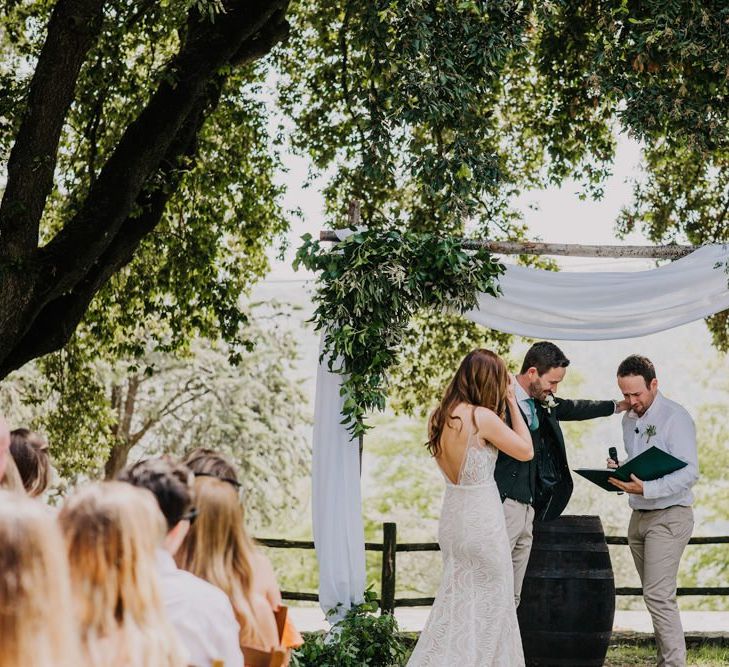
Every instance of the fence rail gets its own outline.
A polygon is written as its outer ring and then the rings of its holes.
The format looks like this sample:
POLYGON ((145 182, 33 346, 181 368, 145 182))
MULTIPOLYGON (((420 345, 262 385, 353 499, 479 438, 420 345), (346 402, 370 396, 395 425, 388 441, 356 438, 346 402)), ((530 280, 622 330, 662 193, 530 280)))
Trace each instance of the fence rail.
MULTIPOLYGON (((392 613, 396 607, 430 606, 435 601, 433 597, 396 598, 396 569, 398 552, 438 552, 440 548, 437 542, 411 543, 397 543, 397 524, 387 521, 383 526, 383 543, 365 542, 365 551, 382 552, 382 571, 379 603, 383 613, 392 613)), ((269 548, 314 550, 314 542, 293 540, 257 538, 258 543, 269 548)), ((676 595, 729 596, 729 587, 679 587, 676 595)), ((729 536, 692 537, 689 541, 689 545, 702 545, 729 544, 729 536)), ((289 600, 318 602, 319 598, 316 593, 289 591, 282 591, 282 598, 289 600)), ((616 596, 641 596, 643 590, 639 587, 617 587, 616 596)), ((627 537, 617 536, 606 536, 607 545, 628 545, 627 537)))

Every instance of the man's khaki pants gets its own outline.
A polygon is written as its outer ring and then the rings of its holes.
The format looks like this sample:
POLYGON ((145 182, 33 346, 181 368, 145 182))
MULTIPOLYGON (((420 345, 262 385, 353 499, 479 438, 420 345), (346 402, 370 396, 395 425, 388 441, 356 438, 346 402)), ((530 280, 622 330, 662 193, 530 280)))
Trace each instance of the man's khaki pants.
POLYGON ((515 606, 519 605, 522 586, 531 550, 533 538, 533 532, 534 510, 532 506, 506 497, 503 503, 507 531, 510 543, 514 577, 514 592, 515 606))
POLYGON ((628 541, 636 567, 642 583, 644 600, 652 618, 657 646, 659 667, 684 667, 686 663, 685 640, 676 599, 677 575, 680 559, 692 533, 694 525, 692 507, 676 505, 662 510, 633 511, 628 530, 628 541))

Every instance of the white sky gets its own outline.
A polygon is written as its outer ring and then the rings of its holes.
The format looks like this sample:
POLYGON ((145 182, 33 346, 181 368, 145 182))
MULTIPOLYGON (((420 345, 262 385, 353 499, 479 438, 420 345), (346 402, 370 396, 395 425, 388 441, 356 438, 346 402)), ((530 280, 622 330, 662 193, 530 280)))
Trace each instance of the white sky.
MULTIPOLYGON (((628 180, 638 175, 640 153, 638 144, 626 137, 620 137, 613 176, 607 181, 602 201, 580 200, 578 194, 579 184, 568 182, 561 187, 528 193, 516 201, 532 233, 530 237, 534 240, 558 243, 607 244, 642 244, 647 242, 642 234, 636 233, 623 241, 616 240, 613 229, 620 210, 631 201, 631 186, 628 180)), ((272 268, 266 282, 300 281, 312 277, 301 269, 297 274, 291 267, 291 262, 302 235, 308 232, 317 238, 319 230, 324 227, 323 202, 317 183, 306 189, 301 187, 307 176, 307 160, 289 154, 284 160, 288 171, 282 179, 288 190, 283 204, 288 208, 300 207, 304 215, 304 220, 294 219, 288 236, 289 250, 284 261, 272 258, 272 268)), ((629 259, 557 258, 564 270, 591 271, 628 271, 649 268, 654 264, 650 261, 629 259)))

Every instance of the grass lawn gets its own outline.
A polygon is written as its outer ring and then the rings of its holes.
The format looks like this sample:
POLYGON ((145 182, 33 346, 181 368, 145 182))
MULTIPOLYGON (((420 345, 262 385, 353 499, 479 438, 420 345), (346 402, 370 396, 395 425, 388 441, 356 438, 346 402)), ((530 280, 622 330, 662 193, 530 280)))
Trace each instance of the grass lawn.
MULTIPOLYGON (((654 647, 622 645, 609 647, 605 667, 647 667, 656 665, 654 647)), ((703 646, 689 649, 687 657, 687 667, 724 667, 729 665, 729 648, 714 646, 703 646)))
MULTIPOLYGON (((655 649, 651 646, 617 645, 609 648, 604 667, 652 667, 656 666, 655 649)), ((707 645, 689 649, 687 659, 687 667, 726 667, 729 663, 729 647, 711 646, 707 645)), ((406 660, 401 664, 406 664, 406 660)))

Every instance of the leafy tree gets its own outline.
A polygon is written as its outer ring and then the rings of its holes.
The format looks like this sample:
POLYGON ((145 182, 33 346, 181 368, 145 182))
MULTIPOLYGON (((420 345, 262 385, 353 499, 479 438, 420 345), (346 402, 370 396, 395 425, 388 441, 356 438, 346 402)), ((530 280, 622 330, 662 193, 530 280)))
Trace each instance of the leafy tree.
MULTIPOLYGON (((253 344, 241 298, 268 267, 267 248, 288 227, 274 180, 281 166, 269 129, 260 87, 266 72, 258 62, 289 30, 283 14, 288 2, 224 2, 213 0, 171 2, 13 0, 0 9, 0 150, 7 178, 0 211, 0 301, 6 306, 0 350, 0 377, 43 353, 61 350, 39 361, 25 398, 50 407, 41 424, 51 437, 61 470, 67 475, 105 470, 111 476, 123 463, 129 450, 147 431, 131 431, 130 415, 138 413, 134 387, 161 381, 148 378, 149 364, 161 360, 165 372, 199 337, 225 342, 231 363, 241 363, 253 344)), ((236 373, 216 359, 221 375, 236 373)))
POLYGON ((281 315, 256 313, 245 333, 258 341, 253 351, 244 353, 236 366, 230 365, 225 344, 195 340, 187 357, 154 351, 143 358, 143 367, 121 362, 88 364, 77 335, 63 351, 47 356, 40 364, 62 365, 66 372, 49 375, 71 381, 71 387, 46 381, 33 364, 8 378, 0 397, 3 409, 25 403, 21 418, 48 436, 52 457, 63 478, 72 481, 78 474, 113 477, 129 460, 164 453, 180 456, 194 447, 204 446, 228 453, 239 465, 247 504, 252 508, 254 524, 266 524, 276 513, 290 505, 290 489, 308 471, 308 450, 305 438, 308 427, 307 396, 294 380, 297 349, 293 333, 281 327, 281 315))
POLYGON ((234 346, 242 344, 239 328, 245 319, 237 303, 241 291, 266 269, 264 250, 286 226, 272 178, 279 162, 270 150, 266 114, 257 91, 263 73, 257 61, 286 35, 288 28, 284 15, 289 1, 189 0, 158 2, 123 0, 12 0, 2 5, 0 31, 0 150, 6 165, 5 187, 0 208, 0 302, 3 310, 0 376, 66 344, 84 316, 88 333, 107 354, 142 351, 140 331, 151 331, 161 349, 181 348, 193 335, 221 336, 234 346))
MULTIPOLYGON (((165 0, 7 0, 0 9, 0 151, 7 171, 0 213, 1 377, 29 360, 62 347, 82 321, 83 354, 123 358, 146 353, 149 334, 158 350, 183 349, 194 336, 223 337, 235 358, 245 346, 238 297, 265 269, 264 249, 286 226, 273 176, 280 167, 267 125, 273 102, 259 94, 264 75, 277 80, 279 108, 293 120, 292 146, 312 159, 313 170, 332 174, 325 191, 328 222, 340 227, 349 199, 360 198, 366 225, 516 239, 527 233, 512 202, 522 191, 574 178, 583 184, 583 196, 599 196, 614 159, 617 133, 626 132, 642 141, 646 173, 620 223, 622 231, 641 225, 654 239, 724 240, 726 233, 727 98, 729 7, 719 0, 564 0, 444 1, 436 0, 165 0), (288 42, 273 51, 265 70, 261 58, 288 35, 288 42)), ((726 346, 728 319, 723 314, 709 320, 718 346, 726 346)), ((474 344, 503 344, 464 328, 455 337, 474 344)), ((432 399, 424 387, 412 390, 421 404, 432 399)), ((404 368, 412 368, 416 346, 406 349, 404 368)))
POLYGON ((494 3, 467 0, 451 3, 421 0, 350 0, 344 3, 327 0, 298 2, 291 10, 292 32, 288 48, 277 55, 288 75, 281 85, 281 104, 296 120, 295 146, 309 153, 317 167, 338 167, 326 192, 331 217, 343 215, 349 197, 363 200, 363 217, 370 226, 404 219, 411 227, 461 231, 470 219, 488 233, 518 233, 515 219, 504 218, 510 198, 522 189, 574 177, 582 180, 593 194, 610 170, 618 130, 641 138, 648 150, 665 145, 672 151, 693 150, 694 158, 718 155, 729 139, 726 98, 729 59, 725 47, 729 10, 723 2, 629 1, 588 2, 569 0, 535 3, 516 0, 494 3))

